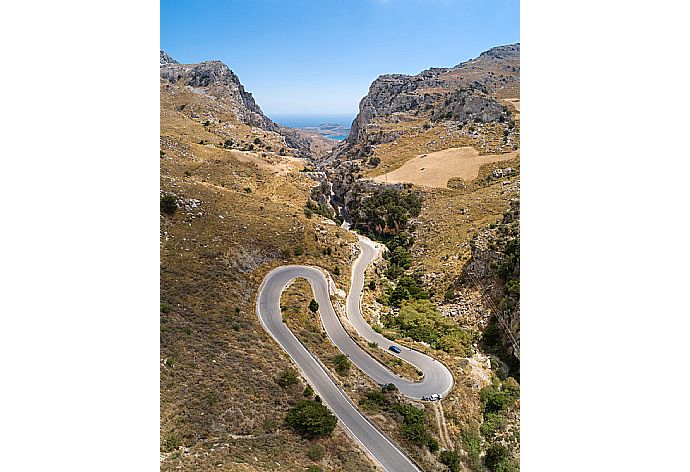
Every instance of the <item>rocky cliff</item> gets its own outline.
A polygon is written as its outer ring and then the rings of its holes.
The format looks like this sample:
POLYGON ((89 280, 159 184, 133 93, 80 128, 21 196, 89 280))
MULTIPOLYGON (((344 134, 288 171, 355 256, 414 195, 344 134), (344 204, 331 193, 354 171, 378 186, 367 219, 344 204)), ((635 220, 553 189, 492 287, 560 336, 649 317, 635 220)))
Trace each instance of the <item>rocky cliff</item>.
POLYGON ((360 101, 358 114, 352 125, 350 134, 344 144, 334 151, 331 160, 365 158, 373 154, 376 146, 394 141, 404 134, 421 126, 432 126, 450 121, 466 125, 473 123, 508 123, 513 121, 512 112, 500 99, 508 97, 519 97, 520 43, 493 48, 484 52, 478 57, 450 68, 431 68, 413 76, 400 74, 382 75, 371 84, 368 94, 360 101), (418 122, 424 119, 425 125, 418 122))
POLYGON ((284 137, 287 145, 295 150, 295 154, 301 157, 311 157, 310 141, 292 129, 278 125, 264 115, 251 93, 246 91, 236 74, 226 65, 219 61, 207 61, 196 64, 181 64, 168 55, 165 51, 160 51, 160 75, 161 79, 175 85, 188 87, 196 93, 203 94, 216 100, 223 109, 231 111, 239 122, 264 130, 278 133, 284 137))

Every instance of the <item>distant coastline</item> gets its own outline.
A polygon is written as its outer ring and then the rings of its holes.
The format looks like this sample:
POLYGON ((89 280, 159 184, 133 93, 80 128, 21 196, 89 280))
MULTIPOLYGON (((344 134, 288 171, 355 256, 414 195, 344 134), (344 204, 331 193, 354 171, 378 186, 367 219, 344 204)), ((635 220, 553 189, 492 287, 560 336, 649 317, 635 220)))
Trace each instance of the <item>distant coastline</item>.
POLYGON ((355 117, 354 115, 274 115, 270 118, 277 123, 284 126, 303 129, 316 132, 325 137, 332 140, 341 141, 347 138, 351 124, 355 117))

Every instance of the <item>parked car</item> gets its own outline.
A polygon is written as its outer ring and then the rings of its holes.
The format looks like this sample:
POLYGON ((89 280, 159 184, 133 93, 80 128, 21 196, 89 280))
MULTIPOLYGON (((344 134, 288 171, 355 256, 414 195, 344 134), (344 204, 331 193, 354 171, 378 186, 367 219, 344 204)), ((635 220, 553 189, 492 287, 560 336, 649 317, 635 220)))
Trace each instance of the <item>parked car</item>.
POLYGON ((441 396, 439 394, 435 393, 434 394, 428 395, 422 397, 422 400, 427 401, 436 401, 441 400, 441 396))
POLYGON ((389 347, 389 350, 396 353, 400 353, 401 351, 401 349, 397 346, 394 345, 389 347))

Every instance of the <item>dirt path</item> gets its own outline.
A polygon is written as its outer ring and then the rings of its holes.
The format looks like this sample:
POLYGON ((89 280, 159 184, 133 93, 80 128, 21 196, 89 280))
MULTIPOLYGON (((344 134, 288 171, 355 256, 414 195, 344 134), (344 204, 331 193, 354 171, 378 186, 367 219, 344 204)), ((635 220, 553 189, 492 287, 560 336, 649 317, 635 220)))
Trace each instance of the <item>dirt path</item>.
POLYGON ((437 427, 439 431, 439 437, 441 441, 441 446, 446 449, 453 449, 453 445, 448 434, 444 415, 442 406, 440 402, 432 404, 432 406, 437 423, 437 427))
POLYGON ((466 181, 471 181, 478 177, 480 167, 485 164, 513 159, 519 154, 519 150, 504 154, 484 155, 480 156, 478 151, 470 146, 457 148, 451 148, 418 156, 411 159, 398 169, 374 178, 375 181, 393 183, 410 183, 420 186, 438 188, 447 188, 447 184, 450 179, 459 177, 466 181))

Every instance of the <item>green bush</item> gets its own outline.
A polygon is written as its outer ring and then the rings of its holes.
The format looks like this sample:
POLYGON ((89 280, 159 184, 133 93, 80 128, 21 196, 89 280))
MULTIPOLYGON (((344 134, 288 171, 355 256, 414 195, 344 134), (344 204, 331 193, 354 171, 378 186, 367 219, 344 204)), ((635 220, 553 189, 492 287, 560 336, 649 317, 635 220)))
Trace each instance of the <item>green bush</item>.
POLYGON ((160 197, 160 211, 165 214, 169 215, 173 215, 177 210, 177 201, 175 196, 170 194, 166 194, 160 197))
POLYGON ((449 471, 454 472, 459 472, 460 468, 460 458, 457 452, 453 450, 445 450, 440 453, 439 459, 441 463, 447 466, 449 471))
POLYGON ((307 454, 310 459, 314 461, 318 461, 322 459, 323 458, 325 454, 325 447, 319 444, 313 444, 308 450, 307 454))
POLYGON ((347 356, 343 354, 340 354, 333 357, 332 361, 335 366, 335 370, 339 375, 343 376, 348 374, 350 369, 350 361, 347 356))
POLYGON ((466 429, 461 430, 461 439, 463 447, 467 455, 465 460, 470 469, 476 472, 483 472, 483 468, 480 457, 481 451, 481 437, 474 430, 466 429))
POLYGON ((302 399, 297 401, 296 405, 288 411, 285 419, 285 423, 299 434, 308 439, 313 439, 321 437, 330 436, 335 428, 337 421, 336 417, 328 411, 324 405, 316 401, 306 399, 302 399))
POLYGON ((316 313, 319 308, 319 306, 318 302, 315 301, 317 300, 312 299, 309 304, 309 310, 313 312, 314 313, 316 313))
POLYGON ((484 458, 484 463, 491 472, 511 472, 517 470, 512 462, 509 451, 505 446, 498 444, 493 444, 488 449, 484 458))
POLYGON ((388 400, 383 390, 374 390, 366 393, 364 398, 360 399, 359 404, 363 409, 369 410, 388 405, 388 400))
POLYGON ((304 250, 302 246, 298 245, 299 246, 295 246, 294 251, 294 255, 297 256, 301 256, 304 254, 304 250))
POLYGON ((161 303, 160 306, 160 312, 166 314, 170 312, 171 311, 171 307, 167 304, 165 303, 161 303))
POLYGON ((426 446, 431 450, 435 448, 438 449, 438 444, 430 434, 427 427, 423 410, 417 408, 411 405, 395 405, 392 409, 402 415, 403 419, 403 423, 401 427, 401 432, 405 438, 414 444, 420 447, 426 446))
POLYGON ((162 450, 165 452, 171 452, 178 449, 182 445, 182 441, 180 437, 175 433, 167 433, 163 439, 162 444, 162 450))
POLYGON ((305 397, 311 397, 314 393, 314 391, 311 385, 308 384, 305 388, 303 395, 305 397))
POLYGON ((276 381, 280 387, 286 388, 292 385, 297 384, 299 380, 299 376, 295 370, 291 368, 286 368, 276 381))
POLYGON ((507 422, 507 418, 501 413, 492 412, 484 414, 484 420, 480 426, 480 431, 482 435, 486 438, 490 438, 498 431, 503 429, 507 422))
POLYGON ((428 300, 408 300, 403 302, 398 316, 383 318, 384 323, 389 327, 396 328, 404 336, 409 337, 416 341, 427 342, 433 349, 440 349, 451 353, 470 354, 473 338, 470 333, 460 328, 456 322, 440 314, 435 305, 428 300))
POLYGON ((372 157, 369 161, 369 164, 374 167, 378 166, 380 163, 380 158, 376 157, 372 157))

